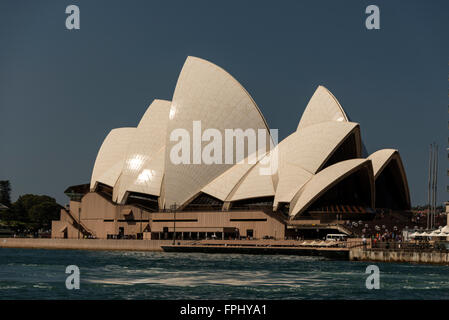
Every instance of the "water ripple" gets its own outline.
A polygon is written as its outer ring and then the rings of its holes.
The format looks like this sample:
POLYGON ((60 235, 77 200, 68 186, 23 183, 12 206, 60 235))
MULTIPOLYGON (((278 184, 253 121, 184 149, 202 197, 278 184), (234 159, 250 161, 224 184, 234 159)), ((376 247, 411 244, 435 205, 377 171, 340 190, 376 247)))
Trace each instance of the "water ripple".
POLYGON ((378 264, 381 271, 381 290, 367 290, 365 286, 367 263, 354 263, 342 261, 330 261, 316 257, 207 254, 190 253, 186 254, 174 253, 102 251, 0 249, 0 299, 449 299, 449 268, 445 266, 399 264, 378 264), (74 264, 80 268, 81 278, 81 290, 67 290, 65 286, 65 267, 74 264))

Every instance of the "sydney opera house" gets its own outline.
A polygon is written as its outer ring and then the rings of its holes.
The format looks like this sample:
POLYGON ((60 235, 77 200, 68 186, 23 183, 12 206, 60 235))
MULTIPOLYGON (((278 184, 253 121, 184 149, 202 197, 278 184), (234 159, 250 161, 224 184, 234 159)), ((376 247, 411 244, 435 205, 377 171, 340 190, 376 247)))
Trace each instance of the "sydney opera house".
MULTIPOLYGON (((96 237, 101 238, 171 239, 174 235, 179 239, 230 238, 281 239, 300 236, 316 230, 333 233, 344 232, 343 222, 373 219, 380 209, 384 213, 410 210, 410 196, 405 172, 398 150, 383 149, 368 155, 362 141, 359 124, 351 121, 335 97, 325 88, 319 85, 300 118, 298 113, 287 116, 298 117, 299 123, 296 130, 278 144, 274 143, 266 122, 256 103, 238 81, 221 68, 200 58, 188 57, 182 69, 171 101, 154 100, 136 127, 112 129, 99 149, 89 184, 72 186, 65 191, 71 203, 61 211, 60 220, 52 222, 52 238, 96 237), (171 134, 181 128, 194 138, 195 134, 192 124, 199 120, 203 129, 212 128, 224 136, 227 129, 251 130, 268 133, 267 143, 257 147, 256 161, 240 161, 216 163, 195 162, 193 153, 186 155, 193 160, 189 163, 175 163, 170 156, 177 143, 171 134)), ((234 160, 237 149, 225 150, 224 142, 219 151, 233 151, 234 160)), ((247 149, 244 154, 245 160, 253 156, 247 149)), ((207 148, 208 141, 202 140, 199 147, 207 148)))

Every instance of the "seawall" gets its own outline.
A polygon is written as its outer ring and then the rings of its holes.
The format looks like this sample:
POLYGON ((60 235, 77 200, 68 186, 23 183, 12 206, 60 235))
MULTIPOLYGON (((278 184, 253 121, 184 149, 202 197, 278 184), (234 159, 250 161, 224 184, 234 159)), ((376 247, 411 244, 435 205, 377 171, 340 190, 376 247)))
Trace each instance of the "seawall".
MULTIPOLYGON (((161 246, 172 244, 172 240, 119 240, 107 239, 109 240, 101 239, 52 239, 30 238, 0 238, 0 248, 19 248, 42 249, 64 249, 87 250, 119 250, 142 251, 162 251, 161 246)), ((176 241, 181 243, 184 241, 176 241)))
POLYGON ((225 253, 266 254, 302 255, 321 256, 337 260, 349 260, 349 249, 343 248, 330 248, 308 247, 300 246, 301 241, 289 240, 204 240, 200 241, 184 240, 177 240, 175 247, 172 240, 139 240, 87 239, 52 239, 30 238, 0 238, 0 248, 18 248, 41 249, 63 249, 86 250, 107 250, 140 251, 158 251, 181 252, 225 253))
POLYGON ((445 252, 434 251, 402 250, 393 250, 371 249, 366 250, 358 248, 352 248, 349 253, 349 259, 352 261, 362 261, 385 262, 407 263, 434 264, 440 264, 449 265, 449 253, 445 252))
POLYGON ((167 251, 218 253, 240 253, 265 254, 321 255, 331 259, 339 260, 385 262, 404 263, 437 264, 449 265, 449 253, 436 251, 394 250, 353 248, 349 249, 300 248, 297 241, 271 240, 243 240, 199 241, 177 240, 176 243, 182 245, 172 247, 173 240, 146 240, 80 239, 52 239, 30 238, 0 238, 0 248, 58 249, 89 250, 155 251, 163 252, 163 245, 167 251), (259 247, 260 245, 277 246, 273 247, 259 247))
POLYGON ((314 248, 310 247, 288 246, 253 246, 242 244, 237 245, 165 245, 161 248, 167 252, 184 252, 207 253, 245 254, 281 255, 313 256, 320 256, 334 260, 349 260, 349 249, 343 248, 314 248))

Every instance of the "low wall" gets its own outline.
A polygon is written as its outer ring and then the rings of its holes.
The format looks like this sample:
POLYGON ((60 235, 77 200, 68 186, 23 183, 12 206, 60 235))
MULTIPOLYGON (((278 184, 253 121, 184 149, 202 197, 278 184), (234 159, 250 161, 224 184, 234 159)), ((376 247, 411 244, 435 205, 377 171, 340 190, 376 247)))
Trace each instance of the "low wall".
POLYGON ((432 251, 420 251, 398 250, 365 250, 355 248, 357 249, 351 249, 349 255, 349 259, 352 261, 368 261, 391 262, 423 263, 434 264, 445 264, 449 265, 449 253, 444 252, 432 251))
MULTIPOLYGON (((161 245, 171 245, 174 240, 128 240, 122 239, 118 240, 112 239, 56 239, 52 238, 47 239, 35 238, 0 238, 0 248, 16 248, 69 249, 92 250, 125 250, 148 251, 163 251, 161 245)), ((183 244, 226 244, 231 245, 235 244, 260 245, 298 245, 303 241, 287 240, 176 240, 176 243, 183 244)))
MULTIPOLYGON (((92 250, 122 250, 145 251, 162 251, 161 245, 167 245, 172 244, 172 240, 115 240, 111 239, 106 240, 102 239, 47 239, 25 238, 0 238, 0 248, 21 248, 44 249, 69 249, 92 250)), ((182 241, 178 240, 177 243, 191 243, 191 241, 182 241)))
POLYGON ((349 249, 343 248, 320 248, 289 246, 258 246, 243 244, 238 245, 179 245, 171 246, 173 245, 163 246, 164 251, 169 252, 185 252, 208 253, 242 254, 253 254, 276 255, 286 255, 309 256, 320 256, 335 260, 348 260, 349 256, 349 249))

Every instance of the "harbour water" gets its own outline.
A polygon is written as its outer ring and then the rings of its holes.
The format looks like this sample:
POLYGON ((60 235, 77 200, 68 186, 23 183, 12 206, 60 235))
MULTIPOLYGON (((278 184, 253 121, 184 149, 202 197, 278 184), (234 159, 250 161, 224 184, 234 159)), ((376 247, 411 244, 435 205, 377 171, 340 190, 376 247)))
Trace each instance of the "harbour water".
POLYGON ((364 284, 368 276, 365 272, 367 266, 373 263, 364 262, 332 261, 317 257, 223 254, 145 252, 20 249, 0 248, 0 299, 351 299, 449 299, 449 266, 384 263, 375 263, 380 269, 380 290, 368 290, 364 284), (65 271, 68 265, 77 265, 80 270, 80 290, 66 290, 65 282, 68 275, 65 271))

